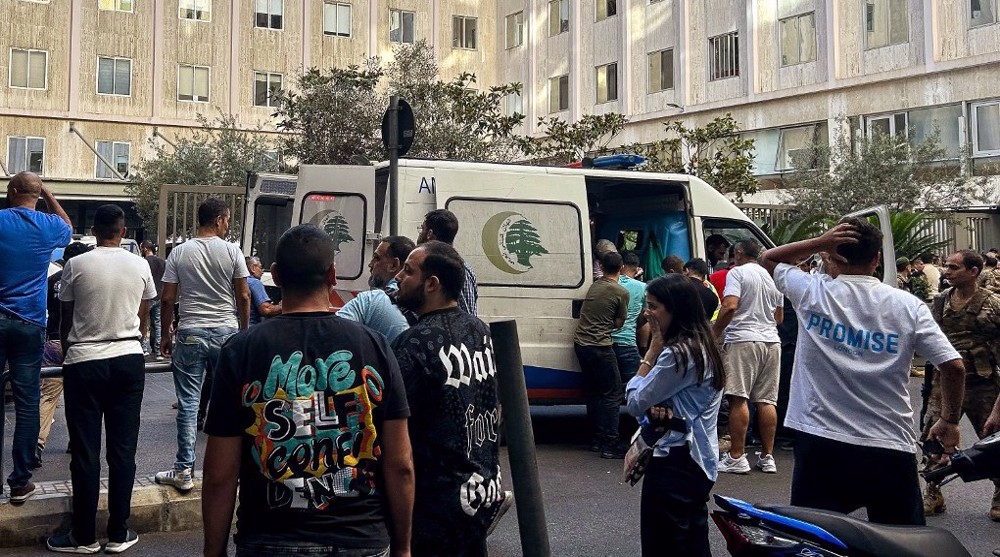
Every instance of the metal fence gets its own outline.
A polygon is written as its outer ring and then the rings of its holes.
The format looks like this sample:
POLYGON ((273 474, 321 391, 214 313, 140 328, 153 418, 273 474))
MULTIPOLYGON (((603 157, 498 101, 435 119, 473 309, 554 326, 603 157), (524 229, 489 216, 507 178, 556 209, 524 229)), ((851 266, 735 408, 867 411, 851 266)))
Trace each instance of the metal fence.
POLYGON ((209 197, 220 197, 231 209, 231 233, 238 234, 242 227, 244 208, 245 187, 239 186, 225 186, 185 185, 168 184, 161 186, 159 198, 157 230, 159 254, 164 258, 168 247, 178 244, 195 235, 198 228, 198 206, 209 197))

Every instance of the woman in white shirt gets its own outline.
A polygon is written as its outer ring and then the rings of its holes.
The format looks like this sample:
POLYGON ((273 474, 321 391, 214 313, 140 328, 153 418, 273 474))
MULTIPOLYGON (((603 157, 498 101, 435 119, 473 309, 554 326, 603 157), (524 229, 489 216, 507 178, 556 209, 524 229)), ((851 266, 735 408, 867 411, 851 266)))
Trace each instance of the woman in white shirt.
POLYGON ((644 477, 641 499, 641 535, 642 555, 710 556, 707 499, 716 480, 719 449, 716 425, 725 379, 720 352, 711 332, 711 327, 693 282, 681 275, 667 275, 653 280, 647 286, 645 315, 653 332, 651 344, 635 376, 626 387, 627 408, 632 416, 654 418, 652 427, 668 427, 654 444, 654 451, 644 477))

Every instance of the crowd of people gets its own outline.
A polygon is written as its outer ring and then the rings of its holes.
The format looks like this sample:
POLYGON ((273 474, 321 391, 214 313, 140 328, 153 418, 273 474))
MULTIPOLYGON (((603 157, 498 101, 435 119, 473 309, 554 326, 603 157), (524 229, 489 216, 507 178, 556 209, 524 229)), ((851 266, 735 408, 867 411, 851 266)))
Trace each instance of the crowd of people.
POLYGON ((174 247, 164 261, 144 242, 140 258, 119 247, 127 233, 123 212, 116 204, 98 207, 92 221, 95 249, 71 241, 71 221, 37 175, 22 172, 9 181, 7 209, 0 211, 0 250, 12 264, 0 276, 0 360, 10 366, 16 410, 13 471, 8 479, 11 504, 24 504, 35 492, 30 470, 40 465, 48 428, 61 390, 70 440, 73 498, 71 526, 46 540, 49 550, 70 553, 124 552, 139 541, 129 522, 146 362, 169 358, 177 399, 177 452, 174 464, 154 479, 185 494, 195 487, 196 437, 203 418, 208 444, 204 457, 203 510, 206 555, 226 555, 236 500, 239 496, 235 541, 238 555, 310 554, 364 556, 486 556, 486 537, 513 502, 513 494, 502 489, 499 459, 499 407, 491 329, 475 315, 478 293, 474 272, 451 245, 458 232, 458 219, 446 209, 427 213, 417 243, 400 235, 382 240, 369 267, 372 290, 358 295, 337 314, 331 312, 331 293, 336 281, 333 241, 312 224, 291 228, 279 240, 271 275, 282 296, 274 303, 260 279, 264 271, 258 258, 245 256, 228 240, 231 211, 220 199, 210 198, 199 205, 197 235, 174 247), (97 539, 97 515, 103 422, 108 470, 107 543, 97 539), (64 367, 62 380, 38 380, 43 360, 64 367), (52 251, 65 247, 62 270, 47 278, 52 251), (35 210, 40 197, 48 210, 35 210))
MULTIPOLYGON (((959 250, 941 263, 932 255, 898 261, 899 289, 886 286, 877 277, 883 234, 865 219, 848 218, 821 236, 764 251, 756 240, 730 241, 718 234, 705 239, 709 261, 663 261, 665 275, 625 290, 619 269, 631 253, 616 254, 612 243, 603 240, 594 245, 601 272, 584 301, 575 339, 594 436, 593 448, 605 458, 624 458, 625 445, 619 436, 617 405, 622 399, 639 424, 642 439, 653 448, 651 462, 646 464, 641 506, 642 555, 659 555, 666 546, 676 555, 709 555, 706 501, 719 472, 746 474, 752 469, 745 453, 753 416, 760 445, 755 468, 766 473, 778 473, 773 454, 779 421, 792 436, 791 504, 848 513, 864 508, 872 522, 897 525, 925 525, 925 518, 946 508, 939 486, 929 483, 921 494, 916 449, 929 440, 939 442, 943 451, 930 451, 923 464, 927 470, 940 465, 959 446, 959 419, 967 415, 980 437, 1000 430, 1000 296, 995 292, 996 254, 959 250), (916 353, 928 362, 926 410, 916 432, 907 384, 916 353), (621 334, 635 335, 637 346, 648 346, 638 364, 616 356, 621 334), (720 439, 728 429, 728 446, 720 452, 720 439)), ((1000 522, 1000 490, 995 488, 989 517, 1000 522)))

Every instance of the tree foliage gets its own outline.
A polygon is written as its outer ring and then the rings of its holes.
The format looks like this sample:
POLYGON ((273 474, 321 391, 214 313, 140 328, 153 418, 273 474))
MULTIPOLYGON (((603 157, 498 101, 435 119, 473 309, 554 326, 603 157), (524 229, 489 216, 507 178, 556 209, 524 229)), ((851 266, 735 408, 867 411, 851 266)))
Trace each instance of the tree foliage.
POLYGON ((975 203, 982 195, 980 181, 964 177, 958 164, 940 163, 945 157, 936 133, 918 144, 911 138, 881 134, 860 138, 853 147, 845 133, 831 145, 814 144, 809 152, 813 169, 794 172, 786 180, 790 188, 785 200, 801 215, 835 217, 871 206, 884 205, 893 213, 921 210, 938 213, 950 208, 975 203))
POLYGON ((411 104, 415 118, 415 135, 413 145, 407 156, 417 158, 455 159, 473 161, 510 161, 521 157, 530 140, 517 132, 525 116, 519 114, 507 115, 503 111, 507 95, 520 94, 521 86, 516 83, 494 86, 485 91, 475 90, 476 75, 464 72, 450 81, 441 80, 432 47, 421 41, 412 45, 402 44, 395 47, 393 60, 385 66, 378 57, 368 58, 363 64, 329 70, 309 69, 297 78, 295 90, 276 91, 278 128, 285 132, 284 147, 286 153, 304 164, 356 164, 388 158, 381 139, 381 123, 391 95, 397 95, 411 104))
POLYGON ((555 116, 538 118, 538 125, 542 131, 543 137, 529 146, 529 153, 536 162, 543 161, 553 164, 564 164, 580 160, 584 157, 610 152, 608 145, 625 127, 628 122, 627 117, 620 113, 587 114, 575 122, 569 123, 555 116))
MULTIPOLYGON (((259 129, 241 129, 236 116, 221 113, 211 121, 203 115, 197 116, 201 127, 189 137, 178 138, 173 147, 152 137, 149 141, 154 155, 142 159, 135 165, 131 183, 125 186, 126 193, 135 201, 137 211, 143 220, 145 228, 154 238, 157 232, 160 187, 165 184, 228 186, 245 184, 247 171, 276 172, 281 165, 271 152, 275 149, 274 141, 259 129)), ((231 229, 239 232, 241 224, 233 221, 231 229)))

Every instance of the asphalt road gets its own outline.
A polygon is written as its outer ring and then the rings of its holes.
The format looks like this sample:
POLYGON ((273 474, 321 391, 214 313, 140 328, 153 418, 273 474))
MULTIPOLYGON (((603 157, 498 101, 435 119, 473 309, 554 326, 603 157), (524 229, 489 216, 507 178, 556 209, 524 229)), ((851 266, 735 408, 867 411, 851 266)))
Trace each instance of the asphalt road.
MULTIPOLYGON (((587 435, 583 407, 533 408, 532 414, 536 435, 537 453, 552 555, 586 557, 639 555, 639 504, 640 486, 630 487, 621 483, 621 461, 602 460, 585 449, 587 435)), ((944 487, 949 509, 944 515, 928 519, 930 524, 948 529, 955 533, 974 556, 989 556, 993 548, 1000 547, 1000 524, 991 522, 987 515, 993 485, 988 482, 965 484, 957 482, 944 487)), ((176 444, 172 409, 173 391, 170 375, 148 375, 138 456, 138 472, 146 475, 171 465, 176 444)), ((722 475, 714 491, 761 504, 788 502, 792 464, 790 452, 777 451, 778 475, 755 472, 745 476, 722 475)), ((201 532, 179 532, 144 535, 132 554, 152 557, 200 554, 201 532)), ((44 465, 35 476, 39 481, 68 478, 68 456, 62 452, 67 442, 64 422, 60 414, 52 433, 44 465)), ((522 555, 515 506, 489 540, 491 557, 513 557, 522 555)), ((10 470, 9 447, 14 412, 8 408, 5 418, 7 440, 5 450, 5 470, 10 470)), ((5 549, 5 556, 51 555, 40 548, 5 549)), ((713 555, 726 555, 723 540, 711 524, 713 555)), ((969 423, 963 422, 965 440, 972 439, 974 434, 969 423)), ((911 381, 911 393, 919 392, 919 379, 911 381)), ((504 450, 504 471, 510 470, 504 450)), ((197 455, 203 455, 203 437, 197 455)), ((510 488, 510 477, 504 477, 505 485, 510 488)))

